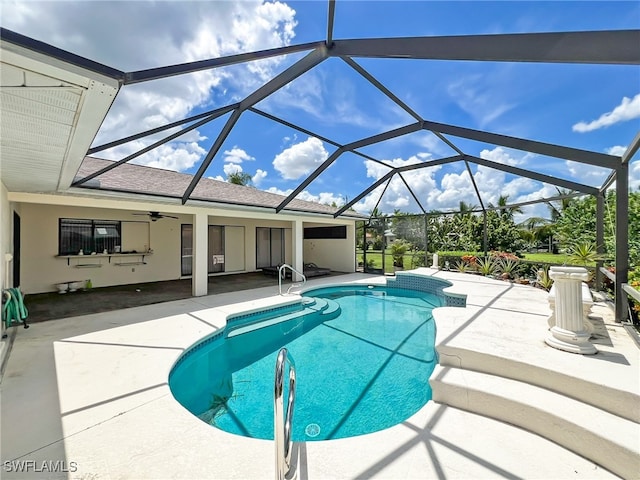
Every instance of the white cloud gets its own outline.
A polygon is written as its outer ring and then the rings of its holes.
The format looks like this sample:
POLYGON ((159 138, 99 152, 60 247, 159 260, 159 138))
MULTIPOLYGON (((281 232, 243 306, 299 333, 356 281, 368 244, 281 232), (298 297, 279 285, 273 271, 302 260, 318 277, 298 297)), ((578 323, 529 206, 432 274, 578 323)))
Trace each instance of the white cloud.
POLYGON ((500 86, 496 86, 496 82, 502 79, 499 75, 477 74, 460 78, 457 82, 450 84, 447 89, 448 94, 459 107, 476 120, 481 128, 489 124, 514 107, 514 105, 504 101, 504 91, 500 86))
POLYGON ((328 158, 328 153, 320 140, 314 137, 308 137, 308 139, 302 142, 293 145, 283 151, 274 158, 273 165, 283 178, 289 180, 295 180, 311 172, 321 164, 328 158))
POLYGON ((622 146, 615 146, 608 148, 606 151, 607 154, 621 157, 626 151, 628 147, 622 146))
POLYGON ((254 186, 258 187, 261 183, 267 176, 267 172, 264 171, 260 169, 258 169, 252 178, 252 182, 254 186))
MULTIPOLYGON (((192 168, 202 157, 206 151, 195 141, 190 142, 173 142, 162 145, 130 161, 133 164, 143 165, 151 167, 160 168, 181 172, 192 168)), ((124 158, 140 150, 147 145, 141 141, 135 141, 127 144, 116 147, 104 152, 100 152, 100 156, 111 159, 119 159, 124 158)))
POLYGON ((632 99, 623 96, 622 102, 611 111, 603 114, 597 119, 590 122, 581 121, 572 126, 572 130, 578 132, 582 133, 591 131, 610 126, 614 124, 640 117, 640 94, 638 94, 632 99))
MULTIPOLYGON (((384 185, 377 188, 354 206, 355 210, 362 213, 369 213, 377 204, 380 211, 385 212, 391 212, 397 209, 404 211, 418 211, 418 207, 410 192, 401 178, 395 175, 391 181, 379 203, 380 196, 384 190, 384 185)), ((403 172, 402 176, 425 207, 428 202, 428 198, 432 189, 436 188, 435 173, 440 170, 441 166, 430 167, 403 172)), ((405 160, 400 158, 383 161, 388 165, 396 167, 423 163, 430 158, 430 154, 420 153, 405 160)), ((390 169, 376 162, 366 160, 364 163, 368 177, 378 180, 390 171, 390 169)))
POLYGON ((279 189, 276 187, 271 187, 265 190, 265 191, 279 195, 286 196, 287 196, 293 192, 293 189, 289 189, 283 190, 279 189))
MULTIPOLYGON (((436 166, 404 172, 403 176, 426 210, 457 210, 461 201, 479 207, 480 203, 468 173, 466 169, 444 173, 439 179, 439 173, 443 167, 436 166)), ((539 182, 523 177, 508 178, 505 172, 478 165, 473 173, 473 177, 479 190, 484 205, 497 204, 500 195, 508 195, 510 204, 521 201, 522 196, 540 187, 539 182)), ((394 177, 379 204, 378 202, 385 185, 380 186, 357 204, 354 208, 361 213, 368 213, 377 205, 382 212, 391 213, 395 208, 406 212, 419 213, 420 209, 400 178, 394 177)), ((492 150, 483 150, 479 156, 501 163, 514 165, 522 162, 522 158, 516 158, 500 146, 492 150)), ((388 169, 374 162, 366 161, 367 177, 378 179, 388 172, 388 169)), ((416 155, 407 160, 397 159, 385 162, 394 166, 421 163, 420 155, 416 155)))
POLYGON ((297 199, 318 203, 328 205, 332 205, 334 204, 340 206, 344 204, 344 198, 333 193, 329 192, 322 192, 318 195, 314 195, 305 190, 298 195, 297 199))
MULTIPOLYGON (((343 205, 345 201, 344 197, 335 194, 330 192, 322 192, 317 195, 312 194, 306 190, 304 190, 295 198, 302 200, 329 205, 334 203, 339 206, 343 205)), ((282 190, 275 187, 271 187, 265 191, 284 196, 290 195, 293 191, 293 189, 282 190)))
POLYGON ((242 161, 252 161, 256 159, 251 156, 244 150, 236 146, 229 150, 224 151, 224 163, 234 163, 239 164, 244 162, 242 161))
MULTIPOLYGON (((295 36, 296 12, 285 3, 253 1, 233 2, 189 2, 188 7, 182 2, 39 2, 3 1, 2 6, 3 27, 124 71, 133 71, 288 45, 295 36)), ((189 116, 196 108, 212 109, 221 92, 227 95, 222 101, 224 105, 243 97, 273 75, 283 58, 276 57, 227 68, 214 69, 165 79, 124 86, 116 98, 95 141, 97 145, 156 127, 189 116)), ((191 166, 202 158, 202 152, 189 147, 182 151, 193 135, 202 138, 196 131, 171 146, 177 159, 167 154, 168 150, 145 157, 144 164, 183 171, 185 165, 191 166)), ((153 142, 146 137, 136 143, 141 148, 153 142)), ((115 158, 113 149, 106 158, 115 158)), ((125 150, 130 153, 136 150, 129 146, 125 150)))
POLYGON ((225 163, 223 167, 223 169, 224 173, 228 176, 235 173, 239 173, 243 171, 242 167, 240 165, 233 163, 225 163))
POLYGON ((595 186, 600 186, 604 180, 608 177, 611 171, 610 169, 593 166, 580 163, 579 162, 565 161, 566 170, 571 176, 573 180, 586 185, 595 186))
POLYGON ((511 153, 502 147, 496 147, 492 150, 484 149, 480 152, 480 158, 493 161, 494 162, 502 164, 515 166, 523 163, 523 158, 519 159, 514 157, 511 153))

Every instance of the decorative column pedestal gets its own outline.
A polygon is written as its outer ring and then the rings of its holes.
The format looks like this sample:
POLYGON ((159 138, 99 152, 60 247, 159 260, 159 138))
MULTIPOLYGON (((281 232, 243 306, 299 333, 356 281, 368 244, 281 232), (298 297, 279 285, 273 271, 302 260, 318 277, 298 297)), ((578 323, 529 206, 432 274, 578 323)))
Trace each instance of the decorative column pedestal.
POLYGON ((573 353, 586 354, 595 354, 598 350, 588 341, 590 333, 585 330, 583 319, 582 290, 582 282, 588 280, 588 273, 586 269, 581 267, 550 267, 549 277, 554 280, 555 290, 555 325, 550 330, 545 342, 555 348, 573 353))
POLYGON ((438 269, 439 269, 439 257, 437 253, 434 253, 433 256, 433 263, 431 267, 431 268, 438 269))

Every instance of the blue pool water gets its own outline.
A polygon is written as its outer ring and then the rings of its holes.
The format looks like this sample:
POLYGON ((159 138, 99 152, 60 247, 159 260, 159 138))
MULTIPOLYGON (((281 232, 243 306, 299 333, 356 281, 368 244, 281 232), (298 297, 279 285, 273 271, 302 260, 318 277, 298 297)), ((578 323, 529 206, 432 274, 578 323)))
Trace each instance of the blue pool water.
POLYGON ((182 357, 171 372, 169 385, 177 400, 191 412, 219 429, 254 438, 273 439, 273 397, 275 360, 280 347, 287 347, 295 362, 297 377, 293 430, 294 442, 342 438, 374 432, 400 423, 419 410, 432 397, 428 381, 437 361, 434 349, 435 329, 431 309, 444 304, 441 296, 412 290, 363 285, 315 289, 305 293, 306 305, 287 307, 280 313, 290 320, 272 324, 275 311, 252 315, 237 322, 230 321, 225 333, 200 344, 182 357), (270 325, 256 330, 255 325, 270 325))

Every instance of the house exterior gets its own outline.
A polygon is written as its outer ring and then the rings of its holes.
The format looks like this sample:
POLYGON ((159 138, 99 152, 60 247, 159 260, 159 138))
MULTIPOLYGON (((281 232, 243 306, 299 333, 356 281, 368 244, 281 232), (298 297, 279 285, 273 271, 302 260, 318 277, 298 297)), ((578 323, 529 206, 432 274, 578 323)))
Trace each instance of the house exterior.
POLYGON ((276 208, 285 197, 256 189, 204 178, 199 181, 188 202, 182 204, 180 196, 192 179, 191 175, 136 165, 122 164, 77 187, 72 186, 74 179, 82 178, 111 164, 108 160, 85 156, 120 87, 108 68, 4 30, 1 41, 2 75, 2 130, 0 150, 0 244, 3 255, 0 274, 3 289, 19 286, 25 294, 55 291, 60 283, 91 281, 93 287, 168 280, 191 277, 193 295, 207 295, 207 276, 256 271, 265 266, 287 263, 302 273, 304 263, 312 263, 341 272, 355 272, 355 221, 363 217, 350 210, 334 219, 335 208, 295 199, 276 214, 276 208))
MULTIPOLYGON (((10 235, 4 251, 14 254, 19 251, 19 285, 24 293, 55 292, 57 283, 90 280, 93 287, 168 280, 194 276, 201 262, 205 276, 257 271, 263 267, 286 263, 303 272, 303 263, 313 263, 341 272, 355 272, 355 218, 331 218, 335 208, 304 201, 292 201, 291 210, 273 213, 275 207, 284 197, 252 188, 204 178, 194 192, 194 199, 187 207, 171 200, 192 176, 166 170, 125 164, 104 174, 92 187, 70 189, 64 192, 48 193, 7 192, 9 218, 19 218, 19 245, 13 245, 10 235), (151 217, 147 212, 159 212, 162 218, 151 217)), ((109 162, 87 157, 80 168, 80 174, 91 172, 109 162)), ((206 280, 202 290, 194 290, 195 295, 206 293, 206 280)))

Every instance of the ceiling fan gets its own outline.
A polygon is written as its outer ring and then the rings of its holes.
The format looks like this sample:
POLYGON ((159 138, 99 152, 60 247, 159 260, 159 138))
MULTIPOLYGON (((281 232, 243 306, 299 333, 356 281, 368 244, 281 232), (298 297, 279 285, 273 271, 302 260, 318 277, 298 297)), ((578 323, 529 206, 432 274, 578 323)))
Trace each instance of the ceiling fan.
POLYGON ((146 215, 154 222, 158 220, 159 219, 166 218, 170 218, 177 219, 179 218, 174 216, 168 215, 164 215, 157 211, 150 211, 147 213, 133 213, 133 215, 146 215))

